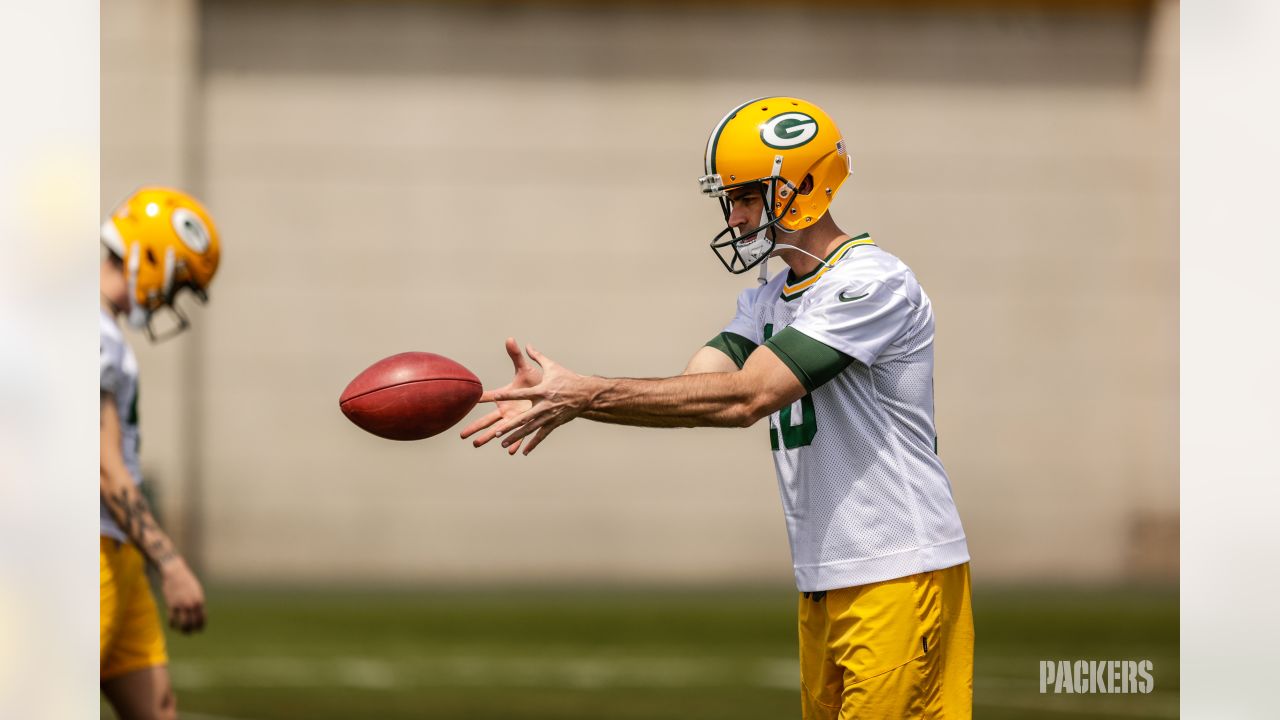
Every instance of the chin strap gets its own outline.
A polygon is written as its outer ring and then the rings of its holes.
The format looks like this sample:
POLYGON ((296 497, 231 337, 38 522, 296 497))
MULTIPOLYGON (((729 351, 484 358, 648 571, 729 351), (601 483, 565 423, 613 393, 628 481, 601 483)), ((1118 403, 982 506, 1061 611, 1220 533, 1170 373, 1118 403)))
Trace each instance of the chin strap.
POLYGON ((807 251, 795 246, 787 244, 775 244, 774 249, 791 249, 802 253, 816 260, 821 264, 825 266, 829 269, 834 266, 834 262, 827 262, 825 259, 807 251))
MULTIPOLYGON (((834 267, 834 263, 825 261, 824 259, 796 246, 787 244, 775 244, 773 250, 788 249, 794 250, 809 256, 818 261, 828 269, 834 267)), ((768 257, 760 265, 760 272, 758 278, 758 282, 761 286, 767 283, 767 269, 768 257)))

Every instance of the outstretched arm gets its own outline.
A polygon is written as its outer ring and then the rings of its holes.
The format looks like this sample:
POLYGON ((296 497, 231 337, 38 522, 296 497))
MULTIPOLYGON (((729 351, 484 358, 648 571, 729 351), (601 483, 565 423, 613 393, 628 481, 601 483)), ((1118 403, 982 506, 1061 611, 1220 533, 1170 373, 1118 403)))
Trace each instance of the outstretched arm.
MULTIPOLYGON (((509 448, 528 439, 524 449, 526 455, 557 427, 581 415, 597 421, 648 427, 692 427, 699 426, 746 427, 772 412, 801 398, 807 391, 790 368, 769 348, 759 348, 749 356, 742 369, 729 372, 705 372, 660 379, 620 379, 582 376, 564 368, 529 346, 526 353, 543 368, 541 383, 525 389, 502 389, 485 393, 480 400, 493 402, 532 401, 532 406, 517 415, 501 420, 473 440, 477 447, 506 434, 502 445, 509 448)), ((690 368, 710 366, 712 356, 705 355, 690 362, 690 368)))
MULTIPOLYGON (((477 447, 486 443, 494 437, 495 433, 480 433, 503 420, 517 417, 532 407, 533 403, 529 400, 495 401, 495 409, 469 424, 461 433, 463 439, 479 434, 475 442, 477 447)), ((505 349, 513 364, 514 374, 512 381, 498 391, 529 388, 539 385, 542 379, 542 368, 527 359, 514 338, 508 337, 505 343, 505 349)), ((684 370, 683 375, 722 372, 735 372, 738 368, 736 362, 722 351, 713 347, 704 346, 695 353, 684 370)), ((597 415, 587 410, 584 417, 603 422, 611 422, 610 416, 597 415)), ((521 443, 515 442, 506 447, 512 456, 520 449, 521 443)))
POLYGON ((748 427, 763 417, 799 399, 807 392, 794 374, 770 349, 762 348, 753 353, 741 369, 710 371, 660 379, 644 379, 583 377, 584 393, 590 402, 584 416, 597 421, 648 427, 748 427))
POLYGON ((169 538, 157 524, 146 500, 137 487, 124 461, 119 417, 114 396, 108 393, 102 393, 100 411, 100 489, 102 500, 119 526, 153 566, 157 568, 162 579, 162 588, 169 611, 171 626, 185 633, 201 630, 205 623, 203 589, 169 538))

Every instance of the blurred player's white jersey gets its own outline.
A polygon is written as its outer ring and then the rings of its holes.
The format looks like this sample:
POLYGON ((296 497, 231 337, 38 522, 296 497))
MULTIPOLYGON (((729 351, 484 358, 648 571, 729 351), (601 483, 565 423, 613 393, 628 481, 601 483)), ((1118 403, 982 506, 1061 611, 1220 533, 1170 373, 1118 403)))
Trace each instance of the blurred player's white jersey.
POLYGON ((726 330, 760 345, 788 326, 856 360, 837 376, 770 417, 770 435, 799 590, 820 591, 866 584, 951 567, 970 559, 947 475, 936 453, 933 392, 933 350, 934 322, 930 301, 907 266, 863 236, 847 241, 810 275, 793 279, 784 271, 762 286, 742 292, 737 314, 726 330))
MULTIPOLYGON (((135 355, 125 340, 122 332, 114 318, 103 308, 100 313, 100 392, 113 395, 119 417, 124 461, 135 483, 140 483, 141 477, 139 462, 139 433, 137 413, 138 381, 138 368, 135 355)), ((100 534, 127 542, 127 536, 119 527, 100 498, 100 534)))

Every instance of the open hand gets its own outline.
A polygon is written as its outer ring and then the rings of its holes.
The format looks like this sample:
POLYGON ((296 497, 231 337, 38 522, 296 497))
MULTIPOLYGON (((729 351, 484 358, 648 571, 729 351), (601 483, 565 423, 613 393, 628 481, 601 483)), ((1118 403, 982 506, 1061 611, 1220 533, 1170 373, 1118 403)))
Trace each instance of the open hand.
MULTIPOLYGON (((565 368, 539 352, 531 344, 525 349, 529 359, 538 364, 541 378, 535 385, 523 388, 513 387, 514 383, 498 390, 484 392, 479 402, 495 402, 500 408, 496 411, 502 418, 486 421, 492 413, 463 431, 463 438, 482 428, 489 428, 472 442, 477 448, 495 438, 505 435, 502 445, 513 455, 524 442, 523 454, 528 455, 555 429, 577 417, 589 408, 598 390, 596 378, 584 377, 565 368), (504 403, 527 403, 521 411, 509 414, 502 410, 504 403)), ((508 340, 508 351, 514 362, 525 362, 518 355, 513 340, 508 340)), ((517 363, 517 378, 520 371, 517 363)))
MULTIPOLYGON (((514 376, 511 382, 496 391, 498 392, 535 387, 542 379, 542 369, 529 361, 521 351, 515 338, 506 338, 505 348, 514 366, 514 376)), ((490 427, 501 420, 517 417, 532 407, 533 402, 526 399, 495 401, 496 409, 467 426, 461 433, 461 438, 465 439, 490 427)), ((494 429, 480 434, 473 442, 475 447, 481 446, 497 435, 494 429)), ((508 448, 509 454, 514 455, 519 449, 521 443, 515 443, 508 448)), ((482 396, 481 402, 488 400, 482 396)))

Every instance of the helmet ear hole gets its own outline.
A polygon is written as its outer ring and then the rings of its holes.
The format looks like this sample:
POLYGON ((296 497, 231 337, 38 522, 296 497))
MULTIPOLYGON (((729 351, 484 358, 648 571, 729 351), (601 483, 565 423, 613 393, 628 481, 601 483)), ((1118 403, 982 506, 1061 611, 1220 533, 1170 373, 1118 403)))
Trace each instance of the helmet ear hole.
POLYGON ((145 252, 146 258, 149 264, 153 265, 157 265, 157 260, 152 249, 148 247, 145 252))
POLYGON ((810 174, 806 176, 797 190, 798 193, 802 195, 807 195, 812 192, 814 185, 813 176, 810 174))

